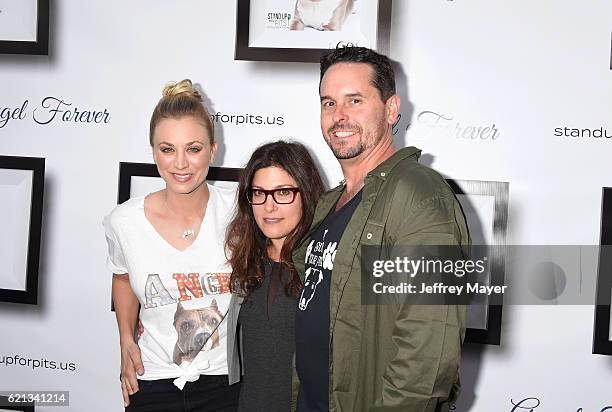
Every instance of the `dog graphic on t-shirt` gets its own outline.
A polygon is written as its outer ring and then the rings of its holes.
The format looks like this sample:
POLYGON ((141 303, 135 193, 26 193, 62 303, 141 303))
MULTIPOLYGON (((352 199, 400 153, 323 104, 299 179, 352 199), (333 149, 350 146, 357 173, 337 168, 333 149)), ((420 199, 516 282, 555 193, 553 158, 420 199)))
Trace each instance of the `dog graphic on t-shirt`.
POLYGON ((308 268, 305 273, 305 281, 303 285, 298 305, 299 309, 303 311, 306 310, 309 303, 311 301, 315 294, 317 286, 320 284, 323 278, 323 274, 320 270, 313 268, 308 268))
POLYGON ((312 266, 306 269, 304 282, 298 304, 298 308, 304 312, 307 308, 309 303, 314 297, 316 293, 317 287, 322 281, 324 276, 322 270, 317 268, 321 268, 329 271, 333 270, 333 265, 336 255, 338 242, 329 242, 325 245, 325 238, 329 230, 325 229, 322 241, 318 241, 312 240, 307 247, 305 259, 305 263, 312 266))
POLYGON ((191 362, 197 355, 201 351, 207 351, 219 346, 219 336, 218 327, 224 317, 219 310, 216 300, 214 298, 209 306, 197 309, 185 309, 181 302, 178 303, 174 318, 174 326, 178 335, 176 344, 174 348, 173 359, 175 364, 180 365, 184 362, 191 362))

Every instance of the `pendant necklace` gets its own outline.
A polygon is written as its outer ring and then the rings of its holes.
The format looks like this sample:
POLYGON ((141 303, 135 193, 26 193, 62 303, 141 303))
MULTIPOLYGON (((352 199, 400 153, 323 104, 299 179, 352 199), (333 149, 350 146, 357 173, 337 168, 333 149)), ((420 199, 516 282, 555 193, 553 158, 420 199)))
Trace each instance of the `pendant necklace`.
POLYGON ((182 233, 181 238, 184 239, 188 238, 189 237, 194 235, 195 233, 193 229, 185 229, 182 233))
MULTIPOLYGON (((195 230, 192 228, 186 227, 188 228, 184 228, 180 233, 180 237, 184 240, 190 237, 195 235, 195 230)), ((176 217, 178 215, 170 208, 168 208, 172 214, 173 215, 176 217)))
MULTIPOLYGON (((196 233, 194 228, 186 227, 180 233, 180 235, 181 239, 185 240, 190 237, 195 235, 195 233, 196 233)), ((170 208, 168 207, 167 198, 165 199, 166 205, 174 217, 178 217, 176 213, 170 208)))

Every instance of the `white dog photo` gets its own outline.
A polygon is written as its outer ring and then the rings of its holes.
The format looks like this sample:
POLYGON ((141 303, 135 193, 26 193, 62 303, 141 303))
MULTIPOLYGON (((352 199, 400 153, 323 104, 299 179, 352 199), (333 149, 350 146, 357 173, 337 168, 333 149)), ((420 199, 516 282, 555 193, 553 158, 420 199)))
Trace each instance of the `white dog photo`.
POLYGON ((303 30, 306 26, 321 31, 337 31, 341 30, 344 23, 349 15, 353 12, 354 0, 296 0, 294 15, 290 25, 290 30, 303 30))

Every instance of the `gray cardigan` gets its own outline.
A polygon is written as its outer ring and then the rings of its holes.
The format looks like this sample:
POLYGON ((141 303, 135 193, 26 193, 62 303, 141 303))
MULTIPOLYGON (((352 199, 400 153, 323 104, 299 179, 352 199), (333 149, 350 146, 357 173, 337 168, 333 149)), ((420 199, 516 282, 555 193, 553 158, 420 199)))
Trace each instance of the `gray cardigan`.
POLYGON ((226 315, 227 333, 227 359, 229 384, 231 385, 240 381, 242 373, 242 368, 240 363, 241 357, 239 353, 239 348, 238 344, 241 339, 237 326, 238 319, 240 308, 243 298, 232 292, 232 295, 228 311, 226 315))

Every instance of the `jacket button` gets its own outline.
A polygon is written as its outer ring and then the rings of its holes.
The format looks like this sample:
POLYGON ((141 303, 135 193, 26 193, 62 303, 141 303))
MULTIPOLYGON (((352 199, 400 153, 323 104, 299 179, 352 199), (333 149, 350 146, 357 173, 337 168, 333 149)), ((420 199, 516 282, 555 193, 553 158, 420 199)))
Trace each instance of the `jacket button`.
POLYGON ((385 177, 386 175, 386 173, 384 172, 382 172, 380 173, 381 177, 385 177))
POLYGON ((372 233, 368 233, 366 236, 366 237, 368 240, 372 238, 372 233))

